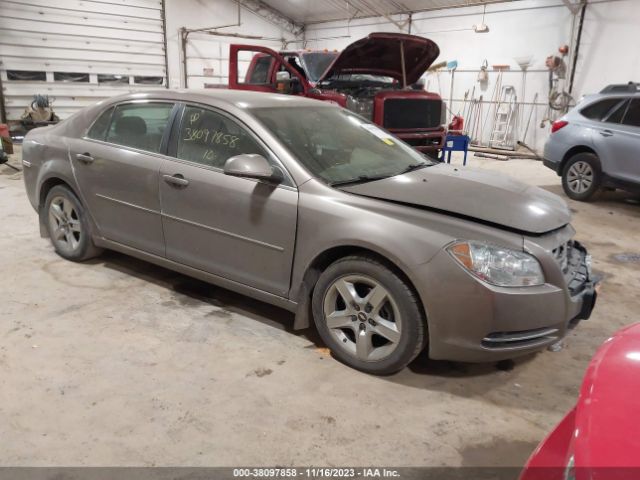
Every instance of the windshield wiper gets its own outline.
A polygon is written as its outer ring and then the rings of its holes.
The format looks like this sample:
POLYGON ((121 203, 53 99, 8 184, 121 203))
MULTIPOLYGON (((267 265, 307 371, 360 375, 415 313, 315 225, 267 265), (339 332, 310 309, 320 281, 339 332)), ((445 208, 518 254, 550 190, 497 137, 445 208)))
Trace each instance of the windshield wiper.
POLYGON ((385 179, 390 177, 390 175, 370 176, 365 175, 361 175, 356 178, 345 180, 340 180, 329 183, 329 186, 333 187, 337 186, 341 186, 351 184, 364 183, 379 180, 385 179))
POLYGON ((428 163, 419 163, 417 164, 412 164, 408 166, 403 170, 397 174, 395 175, 400 175, 406 173, 433 165, 434 164, 428 163))

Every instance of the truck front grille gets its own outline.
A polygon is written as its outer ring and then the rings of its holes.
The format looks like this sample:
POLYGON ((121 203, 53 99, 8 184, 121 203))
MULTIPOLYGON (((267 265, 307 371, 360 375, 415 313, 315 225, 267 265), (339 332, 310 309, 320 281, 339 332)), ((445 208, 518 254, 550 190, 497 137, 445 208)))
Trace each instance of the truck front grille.
POLYGON ((383 126, 388 129, 412 129, 435 128, 440 127, 443 101, 432 99, 402 98, 389 98, 384 101, 383 126))

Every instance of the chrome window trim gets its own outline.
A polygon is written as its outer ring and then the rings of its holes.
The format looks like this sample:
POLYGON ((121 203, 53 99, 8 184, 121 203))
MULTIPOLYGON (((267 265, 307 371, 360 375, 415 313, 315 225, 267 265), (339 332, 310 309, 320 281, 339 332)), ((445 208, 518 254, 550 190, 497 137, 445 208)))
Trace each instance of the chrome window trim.
MULTIPOLYGON (((127 104, 148 103, 165 103, 176 104, 181 103, 177 100, 159 99, 130 99, 117 102, 109 103, 104 106, 94 118, 89 125, 83 132, 81 136, 82 139, 95 140, 88 137, 88 133, 96 122, 104 112, 111 108, 114 108, 114 112, 116 107, 127 104)), ((114 119, 110 118, 109 128, 111 125, 111 121, 114 119)), ((112 145, 119 145, 117 144, 109 143, 112 145)))

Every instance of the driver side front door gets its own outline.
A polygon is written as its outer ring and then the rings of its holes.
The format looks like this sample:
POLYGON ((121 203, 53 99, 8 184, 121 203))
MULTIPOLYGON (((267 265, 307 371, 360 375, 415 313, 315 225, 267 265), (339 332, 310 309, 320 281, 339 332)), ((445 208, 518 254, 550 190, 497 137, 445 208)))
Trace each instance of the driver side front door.
POLYGON ((172 147, 175 158, 164 160, 160 173, 160 199, 163 229, 166 243, 166 255, 169 259, 248 286, 283 297, 288 295, 296 234, 298 190, 289 179, 277 185, 246 178, 230 176, 223 173, 223 166, 228 158, 241 154, 260 154, 275 166, 283 168, 261 141, 238 121, 221 111, 206 107, 186 105, 176 127, 177 139, 172 147))

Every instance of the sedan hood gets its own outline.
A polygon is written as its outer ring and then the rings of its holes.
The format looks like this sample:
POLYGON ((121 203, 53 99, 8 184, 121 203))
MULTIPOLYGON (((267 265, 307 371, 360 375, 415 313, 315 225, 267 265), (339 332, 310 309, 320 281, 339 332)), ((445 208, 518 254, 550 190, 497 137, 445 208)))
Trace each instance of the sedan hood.
POLYGON ((335 75, 344 74, 368 74, 388 76, 401 81, 403 69, 401 58, 401 46, 404 51, 406 77, 408 85, 416 83, 422 75, 439 55, 439 47, 432 41, 422 37, 405 34, 381 33, 371 33, 371 34, 347 46, 333 62, 319 81, 324 81, 335 75))
POLYGON ((356 194, 444 212, 526 233, 539 234, 560 228, 570 222, 571 214, 566 202, 558 196, 537 187, 531 186, 504 175, 489 171, 466 168, 461 169, 445 164, 439 164, 381 180, 345 187, 341 189, 356 194))

